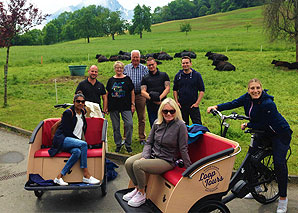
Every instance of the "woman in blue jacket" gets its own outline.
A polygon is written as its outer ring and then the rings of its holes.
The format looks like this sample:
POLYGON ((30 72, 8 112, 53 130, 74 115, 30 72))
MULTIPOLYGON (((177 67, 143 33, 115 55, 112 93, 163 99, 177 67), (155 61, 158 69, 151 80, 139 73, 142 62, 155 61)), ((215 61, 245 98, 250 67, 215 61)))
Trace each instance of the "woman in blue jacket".
POLYGON ((286 162, 286 157, 290 144, 292 132, 288 123, 283 116, 279 113, 275 104, 273 101, 273 96, 268 95, 266 91, 262 89, 262 83, 257 79, 251 79, 248 84, 248 92, 233 101, 213 106, 208 107, 207 111, 209 114, 211 109, 215 109, 219 111, 228 110, 243 106, 245 111, 246 116, 249 116, 251 122, 241 124, 241 129, 250 128, 265 131, 265 134, 269 136, 272 143, 274 163, 275 173, 276 173, 280 197, 277 212, 280 213, 287 211, 287 192, 288 170, 286 162))
POLYGON ((63 112, 61 123, 57 130, 53 139, 53 143, 49 153, 51 157, 55 155, 60 151, 67 152, 71 153, 71 156, 67 162, 62 170, 54 180, 56 184, 64 186, 69 184, 63 181, 62 177, 66 175, 75 163, 80 159, 80 166, 83 170, 83 177, 82 182, 90 184, 98 184, 100 181, 90 175, 89 171, 87 167, 87 151, 88 147, 86 142, 82 140, 84 133, 86 132, 87 126, 86 120, 84 114, 87 112, 84 108, 85 102, 85 98, 83 94, 76 94, 74 97, 73 104, 75 104, 63 112))

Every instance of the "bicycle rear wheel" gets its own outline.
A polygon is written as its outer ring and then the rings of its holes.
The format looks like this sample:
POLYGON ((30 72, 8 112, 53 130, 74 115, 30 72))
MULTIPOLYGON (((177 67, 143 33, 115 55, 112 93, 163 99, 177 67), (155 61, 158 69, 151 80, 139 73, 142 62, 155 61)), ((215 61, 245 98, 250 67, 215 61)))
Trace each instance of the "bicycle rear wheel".
POLYGON ((271 152, 264 152, 258 156, 257 162, 259 162, 269 169, 264 170, 260 169, 260 171, 256 171, 256 174, 257 182, 260 183, 256 188, 255 186, 253 190, 251 193, 255 200, 263 204, 266 204, 274 202, 279 196, 278 193, 278 185, 275 173, 274 171, 273 156, 271 152))
POLYGON ((211 200, 204 202, 199 205, 192 208, 189 212, 192 213, 230 213, 230 212, 227 206, 223 203, 219 201, 215 200, 211 200))

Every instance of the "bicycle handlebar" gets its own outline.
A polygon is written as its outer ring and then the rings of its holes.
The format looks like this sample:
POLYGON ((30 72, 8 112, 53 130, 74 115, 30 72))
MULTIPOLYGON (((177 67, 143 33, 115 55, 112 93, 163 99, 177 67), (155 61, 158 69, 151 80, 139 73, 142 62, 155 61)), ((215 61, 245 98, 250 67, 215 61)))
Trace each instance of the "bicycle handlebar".
POLYGON ((228 115, 224 115, 219 111, 215 109, 211 109, 210 111, 215 117, 215 115, 219 115, 222 121, 223 120, 229 119, 240 120, 250 120, 250 118, 246 116, 242 115, 238 115, 237 113, 233 112, 231 113, 233 114, 228 115))
POLYGON ((74 104, 67 103, 62 104, 54 105, 55 108, 66 108, 73 105, 74 104))

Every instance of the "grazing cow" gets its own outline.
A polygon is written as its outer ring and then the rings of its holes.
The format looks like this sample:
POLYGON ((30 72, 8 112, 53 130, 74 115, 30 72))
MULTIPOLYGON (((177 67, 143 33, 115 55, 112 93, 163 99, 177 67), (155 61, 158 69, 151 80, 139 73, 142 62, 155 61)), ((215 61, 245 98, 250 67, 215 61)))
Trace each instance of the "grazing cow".
POLYGON ((298 62, 294 62, 290 64, 288 68, 291 69, 298 69, 298 62))
POLYGON ((131 53, 122 51, 121 49, 118 54, 121 55, 125 55, 131 57, 131 53))
POLYGON ((221 61, 227 61, 228 59, 228 57, 222 54, 214 53, 213 53, 209 51, 209 52, 206 53, 205 56, 208 57, 209 61, 210 60, 216 61, 214 60, 221 61))
POLYGON ((270 63, 273 64, 277 67, 278 66, 285 67, 289 68, 291 65, 291 63, 284 61, 282 61, 274 60, 270 63))
POLYGON ((109 61, 109 59, 106 59, 108 58, 103 55, 96 55, 96 56, 98 63, 109 61))
POLYGON ((158 55, 157 59, 160 60, 173 60, 173 57, 172 57, 168 54, 166 52, 162 52, 158 55))
POLYGON ((197 57, 195 53, 191 51, 189 51, 183 50, 183 51, 179 53, 175 53, 174 58, 181 58, 185 56, 187 56, 194 59, 197 57))
POLYGON ((111 57, 110 55, 109 61, 117 61, 118 59, 118 55, 112 55, 111 57))
POLYGON ((215 70, 224 71, 234 71, 236 70, 235 66, 230 63, 225 61, 215 60, 214 60, 212 64, 212 65, 217 66, 213 69, 215 70))

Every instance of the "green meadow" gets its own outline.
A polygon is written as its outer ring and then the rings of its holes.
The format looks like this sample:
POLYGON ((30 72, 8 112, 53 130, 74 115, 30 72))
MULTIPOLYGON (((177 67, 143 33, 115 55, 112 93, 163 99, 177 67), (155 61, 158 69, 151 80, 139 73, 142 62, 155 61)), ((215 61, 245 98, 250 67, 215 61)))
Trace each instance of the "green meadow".
MULTIPOLYGON (((207 107, 213 105, 232 100, 247 92, 247 82, 252 78, 258 78, 262 81, 264 89, 269 89, 269 94, 273 95, 279 111, 286 118, 294 132, 291 144, 293 154, 289 160, 289 173, 298 175, 298 133, 297 96, 298 86, 298 75, 297 70, 287 70, 275 67, 270 63, 274 59, 295 62, 295 47, 293 43, 280 41, 272 43, 268 41, 262 26, 262 7, 256 7, 212 15, 194 19, 168 22, 152 26, 152 32, 144 34, 141 40, 138 35, 126 35, 116 36, 114 42, 110 37, 92 38, 89 44, 83 39, 46 46, 34 46, 12 47, 10 55, 8 75, 8 107, 0 109, 0 121, 32 131, 41 120, 51 117, 60 117, 63 110, 54 108, 56 101, 55 81, 57 87, 58 103, 71 103, 74 92, 78 83, 86 77, 71 77, 67 65, 89 65, 96 64, 99 68, 98 80, 105 84, 110 77, 114 75, 113 62, 109 62, 98 64, 95 58, 95 54, 102 54, 108 57, 118 53, 120 49, 127 52, 137 48, 144 54, 154 52, 165 51, 173 56, 175 52, 179 52, 183 50, 191 50, 197 52, 197 59, 193 59, 193 68, 201 73, 206 87, 205 95, 200 106, 203 124, 216 134, 221 133, 218 119, 206 113, 207 107), (229 62, 236 66, 236 72, 221 72, 213 70, 212 62, 204 56, 207 51, 222 53, 229 57, 229 62), (179 25, 184 22, 189 22, 193 29, 186 37, 185 33, 179 32, 179 25), (246 25, 252 25, 247 30, 246 25), (41 65, 41 56, 44 60, 41 65)), ((227 137, 240 143, 243 150, 238 156, 235 167, 239 166, 245 155, 250 141, 250 135, 244 134, 240 129, 241 121, 228 121, 231 125, 227 137)), ((165 61, 158 67, 162 71, 167 72, 172 81, 177 72, 181 67, 180 58, 169 61, 165 61)), ((138 144, 137 131, 137 119, 134 115, 133 154, 140 152, 143 148, 138 144)), ((109 121, 108 136, 108 148, 112 153, 115 148, 110 118, 106 116, 109 121)), ((4 66, 6 55, 6 49, 0 49, 0 68, 4 66)), ((3 102, 4 87, 1 82, 0 93, 0 101, 3 102)), ((243 109, 239 109, 233 110, 243 115, 243 109)), ((147 120, 146 132, 149 133, 150 128, 147 120)), ((3 79, 3 70, 0 74, 0 78, 3 79)), ((120 152, 127 154, 124 148, 120 152)), ((173 97, 171 90, 169 97, 173 97)))

